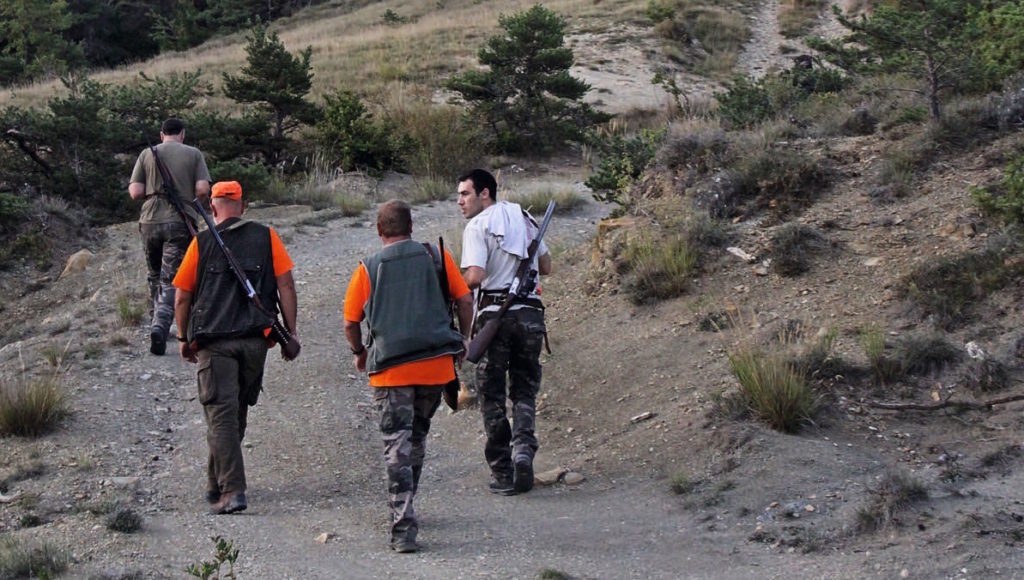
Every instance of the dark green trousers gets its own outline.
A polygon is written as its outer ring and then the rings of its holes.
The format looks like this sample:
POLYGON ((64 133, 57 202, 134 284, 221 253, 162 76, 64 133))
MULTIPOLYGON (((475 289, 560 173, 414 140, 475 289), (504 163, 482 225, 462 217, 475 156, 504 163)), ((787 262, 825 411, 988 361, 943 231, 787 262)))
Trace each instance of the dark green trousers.
POLYGON ((207 428, 207 439, 209 452, 207 491, 232 492, 243 492, 247 489, 241 445, 247 423, 248 407, 256 404, 261 388, 268 343, 261 337, 246 338, 217 340, 203 347, 197 354, 199 400, 203 407, 207 428))

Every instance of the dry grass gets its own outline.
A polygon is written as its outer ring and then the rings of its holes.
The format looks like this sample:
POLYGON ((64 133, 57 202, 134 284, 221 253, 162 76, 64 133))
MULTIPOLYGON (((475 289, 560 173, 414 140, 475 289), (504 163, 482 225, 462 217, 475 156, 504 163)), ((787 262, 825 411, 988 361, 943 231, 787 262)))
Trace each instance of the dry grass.
POLYGON ((0 436, 11 435, 34 437, 53 430, 69 413, 66 397, 57 375, 53 378, 34 379, 23 376, 16 379, 0 379, 0 436))
POLYGON ((790 38, 797 38, 808 34, 816 22, 822 8, 827 3, 822 0, 783 0, 780 4, 778 18, 781 35, 790 38))
MULTIPOLYGON (((406 82, 436 91, 451 73, 477 66, 476 55, 485 38, 498 30, 498 16, 530 8, 535 2, 523 0, 478 3, 471 0, 448 0, 440 11, 435 3, 415 0, 397 0, 373 4, 348 13, 327 6, 305 11, 274 26, 285 46, 293 52, 312 46, 313 85, 312 96, 317 98, 343 87, 352 87, 371 101, 382 102, 388 94, 406 82), (380 18, 386 8, 411 20, 399 26, 388 26, 380 18)), ((222 83, 221 73, 235 73, 245 63, 244 32, 217 38, 191 50, 164 54, 145 62, 93 74, 92 78, 102 82, 120 84, 136 82, 141 71, 151 76, 165 76, 169 73, 202 70, 202 80, 210 82, 218 89, 222 83)), ((544 6, 570 19, 570 32, 576 27, 588 28, 641 11, 645 3, 638 0, 604 0, 599 3, 581 0, 552 0, 544 6)), ((0 104, 32 105, 64 91, 61 83, 55 80, 0 92, 0 104)), ((217 94, 203 105, 221 110, 240 110, 240 106, 217 94)))

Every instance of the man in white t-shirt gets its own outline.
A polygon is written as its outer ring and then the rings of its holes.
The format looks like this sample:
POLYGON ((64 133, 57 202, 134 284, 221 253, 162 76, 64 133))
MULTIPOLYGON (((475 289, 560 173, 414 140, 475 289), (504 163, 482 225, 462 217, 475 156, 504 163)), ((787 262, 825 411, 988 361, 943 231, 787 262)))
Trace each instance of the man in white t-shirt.
MULTIPOLYGON (((510 307, 500 321, 499 330, 476 368, 476 380, 486 436, 485 456, 492 472, 491 492, 504 495, 528 492, 533 486, 533 459, 538 447, 535 431, 536 398, 540 388, 542 371, 539 358, 545 339, 544 307, 538 295, 534 293, 510 307), (506 410, 506 397, 512 401, 511 425, 506 410)), ((485 170, 475 169, 458 179, 458 205, 469 222, 463 234, 461 266, 466 284, 477 292, 477 315, 475 331, 494 317, 506 297, 520 263, 527 255, 526 248, 536 235, 537 227, 533 219, 516 204, 497 201, 495 177, 485 170)), ((551 259, 547 247, 541 241, 532 266, 543 276, 551 272, 551 259)))

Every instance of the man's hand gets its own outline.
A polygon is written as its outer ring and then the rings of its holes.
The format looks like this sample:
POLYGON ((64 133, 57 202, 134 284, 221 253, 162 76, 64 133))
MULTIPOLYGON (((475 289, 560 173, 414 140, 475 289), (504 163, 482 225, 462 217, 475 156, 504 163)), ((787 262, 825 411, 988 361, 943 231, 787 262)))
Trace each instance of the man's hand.
POLYGON ((463 345, 462 352, 456 355, 456 363, 458 368, 461 369, 463 366, 469 347, 469 338, 463 337, 462 341, 463 345))
POLYGON ((353 363, 356 368, 359 372, 366 372, 366 364, 368 352, 368 348, 364 348, 359 354, 354 355, 353 363))
POLYGON ((198 363, 196 352, 191 343, 187 342, 180 342, 180 352, 182 359, 188 362, 194 363, 198 363))

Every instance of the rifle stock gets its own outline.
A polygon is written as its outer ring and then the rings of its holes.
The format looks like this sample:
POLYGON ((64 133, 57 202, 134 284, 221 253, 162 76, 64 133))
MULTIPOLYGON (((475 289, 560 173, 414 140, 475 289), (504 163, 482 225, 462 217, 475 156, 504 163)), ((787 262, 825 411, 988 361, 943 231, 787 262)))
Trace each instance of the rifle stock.
POLYGON ((493 340, 499 328, 501 319, 512 303, 512 300, 507 300, 496 313, 494 317, 486 322, 480 330, 474 335, 469 344, 466 356, 466 360, 475 364, 483 357, 489 345, 493 340))

